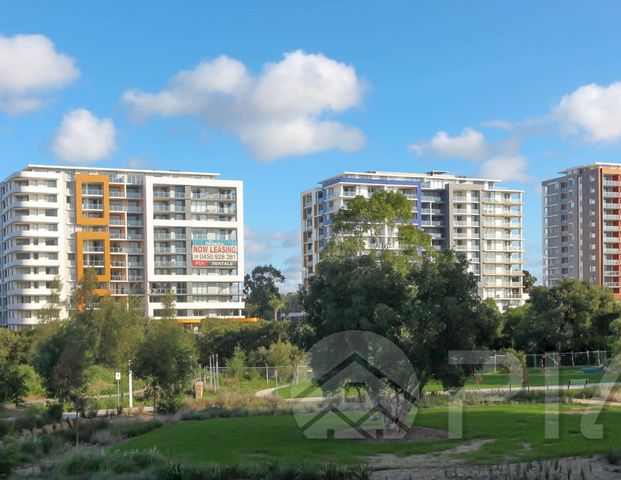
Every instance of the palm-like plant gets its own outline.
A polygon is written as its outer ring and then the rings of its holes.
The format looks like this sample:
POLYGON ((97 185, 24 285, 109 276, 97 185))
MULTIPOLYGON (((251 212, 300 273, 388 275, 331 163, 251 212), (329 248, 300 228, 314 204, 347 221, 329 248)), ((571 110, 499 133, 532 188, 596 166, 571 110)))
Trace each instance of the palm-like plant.
POLYGON ((284 307, 284 303, 281 297, 279 296, 274 296, 276 297, 272 297, 269 301, 269 305, 272 310, 273 310, 274 314, 274 318, 275 322, 278 319, 277 314, 278 316, 278 311, 282 309, 284 307))

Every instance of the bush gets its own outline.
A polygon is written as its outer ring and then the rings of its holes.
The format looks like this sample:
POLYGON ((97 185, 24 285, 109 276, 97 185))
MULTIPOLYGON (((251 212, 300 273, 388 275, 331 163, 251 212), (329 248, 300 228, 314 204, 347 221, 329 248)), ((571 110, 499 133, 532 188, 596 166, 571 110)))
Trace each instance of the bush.
MULTIPOLYGON (((104 418, 96 418, 98 419, 84 420, 80 420, 78 423, 78 433, 79 441, 82 442, 90 443, 93 439, 95 432, 107 428, 110 423, 108 419, 104 418)), ((64 430, 59 434, 65 439, 71 442, 75 441, 75 427, 71 429, 64 430)))
POLYGON ((20 364, 18 368, 25 381, 26 391, 26 397, 31 398, 41 398, 45 397, 45 390, 43 386, 41 378, 32 366, 27 364, 20 364))
POLYGON ((52 420, 53 422, 57 422, 61 420, 62 419, 63 407, 60 403, 55 403, 50 405, 47 408, 46 414, 48 418, 52 420))
POLYGON ((164 458, 154 449, 150 450, 119 452, 115 452, 112 454, 101 454, 85 451, 76 453, 68 457, 58 465, 58 470, 65 475, 78 475, 82 478, 90 478, 94 472, 107 471, 119 474, 143 471, 151 467, 164 464, 164 458))
POLYGON ((114 425, 111 427, 113 432, 123 438, 131 438, 145 434, 164 425, 162 421, 156 420, 152 420, 150 421, 137 421, 114 425))
POLYGON ((8 478, 15 468, 19 467, 20 459, 20 447, 18 443, 11 440, 10 442, 0 443, 0 479, 4 479, 8 478))
POLYGON ((621 464, 621 450, 614 449, 609 451, 606 454, 606 460, 612 465, 617 465, 621 464))

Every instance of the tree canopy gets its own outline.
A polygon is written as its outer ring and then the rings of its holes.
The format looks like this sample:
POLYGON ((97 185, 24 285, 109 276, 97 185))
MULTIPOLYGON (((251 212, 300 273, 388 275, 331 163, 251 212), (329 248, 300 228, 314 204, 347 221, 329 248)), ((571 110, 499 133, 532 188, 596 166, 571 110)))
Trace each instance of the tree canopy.
POLYGON ((333 254, 349 256, 360 255, 369 251, 384 253, 391 250, 398 250, 402 253, 415 254, 421 249, 429 249, 431 245, 431 240, 429 235, 410 223, 412 216, 412 202, 400 193, 390 191, 380 190, 368 198, 357 196, 348 203, 346 208, 341 208, 332 218, 331 230, 340 237, 333 240, 326 251, 328 255, 333 254))
POLYGON ((606 349, 609 344, 612 324, 621 317, 621 306, 615 300, 611 290, 578 280, 564 279, 555 287, 533 286, 530 291, 530 297, 525 306, 508 311, 505 315, 504 331, 506 342, 517 348, 527 351, 542 352, 547 350, 564 351, 587 349, 595 350, 606 349))
POLYGON ((255 314, 264 319, 275 317, 274 310, 270 304, 270 301, 275 298, 280 298, 280 292, 277 284, 282 284, 285 280, 284 275, 277 269, 271 265, 259 265, 254 268, 250 274, 246 274, 244 278, 244 299, 246 303, 255 307, 255 314))

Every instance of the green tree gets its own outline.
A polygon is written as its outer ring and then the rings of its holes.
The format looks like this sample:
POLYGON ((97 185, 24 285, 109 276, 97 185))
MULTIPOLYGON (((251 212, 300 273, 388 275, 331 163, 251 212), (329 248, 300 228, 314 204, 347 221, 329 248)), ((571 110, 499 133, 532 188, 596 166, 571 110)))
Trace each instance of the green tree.
POLYGON ((38 316, 39 323, 47 323, 60 320, 64 304, 60 293, 62 284, 60 278, 56 275, 50 286, 51 293, 45 306, 39 311, 38 316))
MULTIPOLYGON (((414 367, 405 387, 407 391, 420 393, 431 379, 437 379, 447 388, 462 386, 466 380, 480 365, 454 365, 449 362, 449 351, 479 350, 487 348, 499 329, 500 316, 479 298, 477 282, 472 273, 468 272, 468 262, 464 257, 449 250, 433 255, 425 255, 417 262, 411 263, 406 274, 391 261, 379 261, 371 256, 328 258, 319 263, 317 273, 311 278, 303 300, 307 320, 314 328, 319 339, 339 331, 362 330, 377 333, 394 342, 405 354, 414 367)), ((323 357, 312 355, 311 362, 312 366, 322 365, 323 357)), ((386 392, 369 390, 371 397, 376 399, 386 392)), ((395 409, 408 409, 408 402, 396 403, 395 409)), ((396 415, 402 418, 408 411, 400 410, 396 415)))
POLYGON ((242 380, 245 372, 246 362, 246 355, 244 351, 238 346, 236 346, 233 353, 233 356, 226 360, 225 363, 227 370, 227 375, 239 381, 242 380))
POLYGON ((190 387, 191 381, 197 367, 197 358, 195 340, 193 334, 186 332, 183 327, 167 322, 152 322, 143 341, 138 347, 132 364, 136 375, 145 381, 154 405, 159 411, 167 412, 176 410, 180 404, 180 397, 184 390, 190 387))
POLYGON ((225 361, 233 356, 236 347, 240 347, 247 356, 261 347, 268 348, 271 344, 280 340, 288 340, 290 336, 290 325, 286 322, 260 321, 256 323, 248 324, 228 322, 221 319, 205 319, 201 326, 201 334, 197 339, 200 356, 200 362, 203 366, 208 363, 209 355, 218 354, 221 360, 225 361))
MULTIPOLYGON (((621 316, 621 307, 614 299, 612 291, 583 281, 564 279, 556 286, 550 288, 539 286, 533 287, 530 292, 529 307, 529 314, 517 328, 517 334, 522 334, 523 338, 516 337, 516 347, 526 347, 523 336, 535 337, 541 340, 536 344, 540 351, 547 350, 565 351, 583 349, 606 349, 612 322, 621 316), (525 333, 532 328, 529 336, 525 333)), ((532 339, 529 345, 533 345, 532 339)))
POLYGON ((167 291, 162 300, 162 305, 160 317, 163 320, 173 321, 176 320, 177 312, 176 310, 175 297, 171 291, 167 291))
POLYGON ((118 369, 125 366, 144 337, 146 326, 146 322, 140 309, 132 308, 131 304, 125 304, 106 297, 101 300, 99 308, 93 312, 92 332, 94 339, 94 353, 95 363, 118 369))
POLYGON ((19 366, 13 363, 0 363, 0 403, 7 402, 13 402, 17 406, 22 403, 27 393, 26 379, 19 366))
POLYGON ((99 285, 95 268, 86 268, 81 279, 77 283, 73 292, 70 298, 69 305, 71 318, 75 319, 80 318, 87 319, 98 302, 100 297, 97 293, 99 285))
POLYGON ((7 329, 0 328, 0 364, 11 361, 14 357, 18 344, 18 338, 17 334, 7 329))
POLYGON ((280 297, 280 293, 277 284, 285 282, 285 278, 280 271, 271 265, 261 265, 254 268, 251 273, 244 276, 244 299, 247 304, 253 305, 256 309, 256 314, 261 318, 266 319, 273 316, 273 310, 270 306, 270 300, 276 297, 280 297))
POLYGON ((333 216, 331 228, 338 237, 331 242, 326 251, 328 255, 332 254, 350 256, 360 255, 367 252, 367 249, 384 254, 388 251, 397 250, 410 256, 417 254, 420 249, 430 250, 431 242, 430 236, 409 222, 412 217, 412 202, 402 194, 395 192, 380 190, 367 199, 359 195, 349 202, 346 208, 342 208, 333 216))
POLYGON ((284 307, 284 303, 283 299, 279 296, 277 296, 270 299, 268 303, 273 312, 274 317, 274 321, 278 321, 278 312, 284 307))
POLYGON ((527 294, 536 283, 538 279, 527 270, 523 270, 523 282, 524 292, 527 294))
POLYGON ((62 409, 65 402, 69 400, 73 401, 76 411, 80 409, 81 401, 86 389, 88 368, 93 364, 93 338, 85 325, 75 322, 71 322, 60 326, 55 333, 40 343, 34 359, 34 365, 37 372, 41 377, 48 396, 57 399, 62 409))

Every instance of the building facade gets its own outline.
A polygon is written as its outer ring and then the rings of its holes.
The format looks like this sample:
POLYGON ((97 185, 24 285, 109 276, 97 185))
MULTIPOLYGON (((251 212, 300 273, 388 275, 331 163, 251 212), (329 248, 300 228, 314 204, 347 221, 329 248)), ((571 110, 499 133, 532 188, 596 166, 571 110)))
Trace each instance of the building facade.
POLYGON ((178 318, 189 324, 205 317, 238 317, 242 312, 241 286, 244 271, 243 218, 243 185, 241 181, 219 180, 218 174, 165 171, 30 165, 8 177, 0 186, 1 215, 0 270, 0 326, 16 329, 37 325, 39 311, 48 304, 54 278, 61 280, 61 297, 67 298, 88 267, 95 270, 101 293, 123 301, 131 295, 141 299, 147 316, 157 318, 161 312, 163 296, 169 291, 174 295, 178 318))
MULTIPOLYGON (((470 262, 470 270, 477 278, 481 297, 494 299, 502 310, 524 304, 523 282, 524 250, 522 213, 522 191, 498 188, 495 180, 469 178, 434 171, 425 174, 380 172, 345 172, 320 182, 319 186, 303 193, 301 197, 302 270, 304 282, 314 274, 322 251, 333 237, 330 225, 335 212, 342 208, 346 208, 349 201, 359 195, 367 198, 379 190, 395 191, 405 195, 412 203, 412 216, 409 220, 431 236, 433 248, 438 249, 451 248, 464 254, 470 262)), ((396 233, 386 230, 386 243, 398 249, 396 233)), ((368 240, 367 249, 372 247, 368 240)))
POLYGON ((610 287, 613 291, 617 299, 621 299, 621 164, 594 163, 568 169, 560 172, 562 176, 542 182, 543 280, 544 285, 555 286, 562 278, 568 278, 584 280, 596 285, 610 287))

